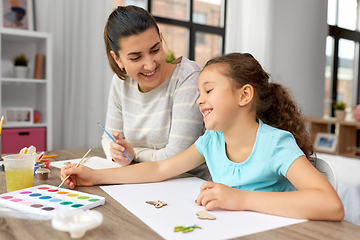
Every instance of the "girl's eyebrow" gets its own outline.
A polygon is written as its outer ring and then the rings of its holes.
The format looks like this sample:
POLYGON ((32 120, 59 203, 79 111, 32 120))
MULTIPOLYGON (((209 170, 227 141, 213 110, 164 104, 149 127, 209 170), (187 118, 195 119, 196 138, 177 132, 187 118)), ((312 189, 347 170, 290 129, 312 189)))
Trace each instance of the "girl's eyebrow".
MULTIPOLYGON (((201 85, 205 86, 209 84, 213 84, 213 82, 205 81, 207 82, 205 82, 201 85)), ((198 91, 201 91, 199 89, 198 87, 198 91)))
MULTIPOLYGON (((140 52, 131 52, 127 54, 128 56, 133 55, 137 55, 142 53, 140 52)), ((158 42, 154 44, 150 49, 151 50, 152 50, 158 46, 161 42, 158 42)))
POLYGON ((203 85, 213 84, 215 82, 207 81, 203 83, 205 84, 203 85))

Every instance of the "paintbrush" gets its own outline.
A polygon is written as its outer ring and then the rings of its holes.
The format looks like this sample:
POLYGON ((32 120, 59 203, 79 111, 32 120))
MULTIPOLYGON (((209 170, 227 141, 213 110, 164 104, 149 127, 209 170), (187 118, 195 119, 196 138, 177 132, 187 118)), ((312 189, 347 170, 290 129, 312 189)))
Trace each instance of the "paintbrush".
MULTIPOLYGON (((75 167, 76 168, 83 162, 88 154, 91 150, 90 148, 83 157, 77 164, 75 167)), ((65 181, 66 180, 72 175, 69 174, 62 182, 58 187, 57 189, 59 189, 65 181)))
MULTIPOLYGON (((111 139, 112 141, 116 143, 116 142, 112 135, 98 122, 98 124, 105 132, 111 139)), ((123 153, 130 161, 131 162, 132 161, 129 157, 125 152, 124 150, 123 153)))

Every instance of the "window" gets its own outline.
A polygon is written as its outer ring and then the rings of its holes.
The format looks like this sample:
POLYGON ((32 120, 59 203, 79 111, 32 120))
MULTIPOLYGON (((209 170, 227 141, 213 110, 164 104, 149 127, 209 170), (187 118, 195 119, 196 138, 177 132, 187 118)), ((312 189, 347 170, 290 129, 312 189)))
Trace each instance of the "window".
POLYGON ((202 67, 210 58, 224 54, 225 45, 225 30, 226 8, 226 0, 115 0, 113 5, 118 6, 135 5, 147 9, 153 15, 157 22, 166 42, 165 46, 165 50, 171 50, 176 58, 180 56, 185 56, 192 60, 195 60, 202 67))
MULTIPOLYGON (((193 12, 193 22, 195 23, 202 24, 206 24, 206 15, 205 13, 193 12)), ((195 41, 197 42, 194 44, 199 45, 206 45, 205 38, 205 34, 202 32, 196 32, 195 41)))
POLYGON ((328 17, 329 35, 326 41, 326 55, 327 59, 325 73, 325 101, 324 116, 334 116, 332 105, 337 101, 341 101, 345 102, 347 107, 351 107, 360 103, 360 76, 359 72, 360 66, 359 60, 360 50, 359 45, 360 41, 359 22, 359 0, 348 0, 344 1, 336 0, 328 0, 328 17))

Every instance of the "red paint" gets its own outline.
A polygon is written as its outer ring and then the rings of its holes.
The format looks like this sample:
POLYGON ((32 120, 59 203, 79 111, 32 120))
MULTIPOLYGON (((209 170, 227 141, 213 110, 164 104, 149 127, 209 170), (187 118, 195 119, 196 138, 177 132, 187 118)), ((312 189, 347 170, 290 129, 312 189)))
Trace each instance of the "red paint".
POLYGON ((49 169, 50 160, 42 160, 39 162, 44 162, 45 164, 45 168, 49 169))
POLYGON ((0 198, 5 199, 7 200, 8 199, 14 198, 11 196, 4 196, 0 198))

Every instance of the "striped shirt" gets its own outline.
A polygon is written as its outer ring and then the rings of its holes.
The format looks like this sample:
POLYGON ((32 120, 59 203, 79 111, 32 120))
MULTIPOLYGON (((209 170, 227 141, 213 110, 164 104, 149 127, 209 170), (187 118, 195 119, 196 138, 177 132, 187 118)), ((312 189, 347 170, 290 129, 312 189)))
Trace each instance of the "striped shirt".
MULTIPOLYGON (((128 78, 124 81, 114 75, 111 85, 109 96, 105 128, 111 133, 115 130, 133 146, 135 153, 135 161, 139 162, 163 160, 175 155, 190 147, 204 132, 203 119, 196 102, 199 95, 197 84, 197 79, 201 69, 197 63, 183 57, 176 60, 177 65, 171 76, 157 87, 149 92, 143 93, 138 90, 138 84, 135 80, 128 78)), ((104 133, 102 139, 102 145, 107 158, 111 161, 110 146, 111 139, 104 133)))

